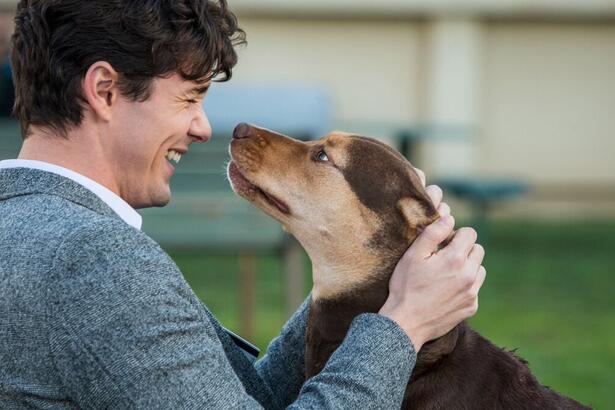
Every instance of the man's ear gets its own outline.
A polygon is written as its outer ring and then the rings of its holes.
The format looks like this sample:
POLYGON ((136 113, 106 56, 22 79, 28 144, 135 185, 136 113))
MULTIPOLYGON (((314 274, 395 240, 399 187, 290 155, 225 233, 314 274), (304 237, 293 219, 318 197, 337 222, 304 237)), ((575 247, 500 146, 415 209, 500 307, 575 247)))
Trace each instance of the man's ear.
POLYGON ((397 207, 403 216, 405 221, 406 228, 405 233, 406 238, 410 244, 424 228, 435 221, 439 218, 439 214, 436 211, 432 216, 428 216, 429 210, 424 209, 420 202, 413 198, 409 197, 406 197, 399 200, 397 204, 397 207))
POLYGON ((83 80, 83 95, 89 106, 93 114, 103 121, 109 121, 111 118, 112 108, 119 98, 119 92, 118 83, 119 75, 115 69, 107 62, 103 61, 99 61, 90 66, 83 80))

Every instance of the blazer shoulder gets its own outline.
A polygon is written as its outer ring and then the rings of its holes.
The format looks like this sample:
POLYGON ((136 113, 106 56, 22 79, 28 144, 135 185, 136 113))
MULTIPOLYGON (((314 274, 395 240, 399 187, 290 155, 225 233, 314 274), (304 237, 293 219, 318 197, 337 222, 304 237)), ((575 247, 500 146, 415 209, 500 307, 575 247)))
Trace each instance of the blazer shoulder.
POLYGON ((40 236, 51 235, 58 232, 64 237, 88 221, 100 222, 110 220, 121 220, 111 209, 105 210, 106 205, 101 201, 100 207, 108 212, 102 212, 98 209, 93 209, 82 204, 51 193, 29 193, 2 199, 0 203, 0 211, 2 215, 2 220, 6 222, 7 226, 11 226, 24 223, 28 235, 40 236))
POLYGON ((149 256, 156 255, 161 257, 165 255, 158 245, 144 233, 129 225, 110 209, 98 210, 56 195, 47 193, 35 193, 7 198, 0 200, 0 244, 5 243, 13 246, 3 248, 2 253, 5 261, 13 259, 15 265, 28 265, 30 271, 47 272, 56 257, 63 256, 69 260, 83 254, 84 250, 92 251, 97 249, 101 252, 107 250, 111 253, 126 253, 137 249, 149 256))
POLYGON ((49 298, 63 305, 68 301, 87 295, 103 294, 107 296, 96 300, 114 300, 118 301, 131 299, 150 300, 167 295, 174 301, 178 297, 189 302, 193 309, 198 310, 198 304, 176 264, 156 243, 144 234, 119 220, 108 219, 90 221, 73 230, 56 251, 48 283, 53 291, 49 298))
POLYGON ((98 215, 89 219, 74 227, 64 240, 57 251, 58 255, 62 255, 72 258, 103 257, 106 261, 124 258, 124 262, 141 263, 146 261, 148 265, 160 259, 165 262, 171 261, 165 251, 151 238, 141 231, 127 224, 119 218, 106 217, 98 215))

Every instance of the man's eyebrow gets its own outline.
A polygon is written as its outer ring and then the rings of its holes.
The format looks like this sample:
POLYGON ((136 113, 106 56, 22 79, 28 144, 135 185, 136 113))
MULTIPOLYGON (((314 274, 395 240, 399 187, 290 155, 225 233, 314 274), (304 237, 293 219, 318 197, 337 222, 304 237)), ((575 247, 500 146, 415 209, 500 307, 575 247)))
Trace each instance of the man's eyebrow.
POLYGON ((206 93, 210 87, 210 84, 206 84, 206 85, 196 87, 191 89, 190 92, 191 94, 196 95, 202 95, 206 93))

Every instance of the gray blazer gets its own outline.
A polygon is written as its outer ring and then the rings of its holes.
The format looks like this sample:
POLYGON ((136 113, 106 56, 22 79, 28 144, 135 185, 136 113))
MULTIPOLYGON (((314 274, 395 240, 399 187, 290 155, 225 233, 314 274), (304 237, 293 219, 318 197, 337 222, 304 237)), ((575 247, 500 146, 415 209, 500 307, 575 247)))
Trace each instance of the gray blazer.
POLYGON ((395 322, 376 314, 362 314, 355 319, 345 340, 320 374, 306 381, 303 376, 304 340, 308 302, 304 303, 269 346, 265 355, 258 361, 250 360, 195 295, 170 257, 148 236, 126 224, 98 197, 72 180, 45 171, 18 168, 0 170, 0 409, 111 409, 296 408, 399 408, 416 356, 409 339, 395 322))

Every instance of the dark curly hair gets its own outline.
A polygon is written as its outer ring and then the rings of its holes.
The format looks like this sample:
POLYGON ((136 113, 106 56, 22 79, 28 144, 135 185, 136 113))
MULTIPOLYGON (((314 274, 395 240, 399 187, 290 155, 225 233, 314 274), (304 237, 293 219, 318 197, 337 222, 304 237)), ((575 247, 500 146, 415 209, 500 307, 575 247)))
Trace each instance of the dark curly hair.
POLYGON ((215 77, 217 82, 229 80, 238 58, 233 46, 245 43, 245 32, 238 27, 235 15, 227 9, 227 0, 20 0, 17 9, 11 56, 15 86, 15 98, 14 115, 20 120, 23 138, 28 137, 30 125, 48 127, 65 137, 70 127, 79 125, 83 118, 83 99, 81 83, 89 67, 97 61, 108 61, 120 75, 119 87, 122 94, 135 101, 144 101, 150 97, 152 79, 177 73, 186 80, 205 82, 215 77))

